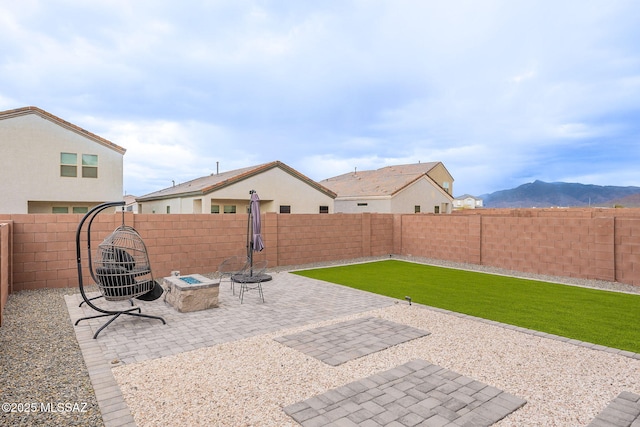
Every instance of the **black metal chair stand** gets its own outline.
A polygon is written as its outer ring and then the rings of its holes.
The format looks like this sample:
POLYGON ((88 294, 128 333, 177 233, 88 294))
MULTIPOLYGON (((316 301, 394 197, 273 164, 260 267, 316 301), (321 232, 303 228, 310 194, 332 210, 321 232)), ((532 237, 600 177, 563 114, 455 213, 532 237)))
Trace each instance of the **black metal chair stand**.
POLYGON ((159 320, 166 324, 165 320, 161 317, 141 313, 141 309, 135 306, 126 309, 112 310, 101 308, 94 304, 93 300, 102 297, 108 301, 129 301, 133 306, 132 298, 148 301, 159 299, 163 292, 163 288, 152 276, 147 250, 141 237, 133 228, 125 225, 123 212, 123 224, 114 231, 99 245, 96 258, 92 258, 91 241, 91 228, 93 221, 100 212, 111 207, 124 206, 125 202, 109 202, 94 207, 83 217, 78 226, 76 234, 76 249, 79 289, 85 303, 94 310, 102 314, 80 318, 75 323, 76 327, 83 320, 105 317, 112 317, 97 330, 92 338, 96 339, 99 333, 121 315, 125 315, 159 320), (90 274, 100 290, 101 295, 93 298, 88 298, 85 292, 83 281, 83 272, 81 254, 81 233, 86 222, 86 241, 90 274))
POLYGON ((243 303, 244 293, 251 290, 257 290, 262 301, 264 304, 264 298, 262 286, 262 282, 268 281, 272 279, 271 275, 265 274, 267 266, 267 261, 258 261, 253 264, 247 265, 239 272, 231 276, 232 284, 240 284, 240 289, 239 296, 241 303, 243 303))

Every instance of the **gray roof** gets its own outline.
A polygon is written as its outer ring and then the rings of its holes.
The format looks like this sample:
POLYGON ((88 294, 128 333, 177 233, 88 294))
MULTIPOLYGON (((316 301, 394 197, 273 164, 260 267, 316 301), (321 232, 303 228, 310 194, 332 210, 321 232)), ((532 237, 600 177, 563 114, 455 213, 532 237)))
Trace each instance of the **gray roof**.
POLYGON ((330 178, 320 181, 322 185, 337 193, 339 197, 387 196, 395 194, 414 182, 423 177, 430 179, 428 173, 442 162, 427 162, 414 164, 390 166, 385 167, 375 170, 352 172, 330 178))
POLYGON ((307 177, 294 169, 279 161, 275 161, 269 163, 223 172, 202 177, 163 189, 137 198, 138 202, 179 197, 184 197, 202 195, 207 194, 256 175, 276 167, 305 182, 309 185, 333 198, 337 196, 332 191, 307 177))

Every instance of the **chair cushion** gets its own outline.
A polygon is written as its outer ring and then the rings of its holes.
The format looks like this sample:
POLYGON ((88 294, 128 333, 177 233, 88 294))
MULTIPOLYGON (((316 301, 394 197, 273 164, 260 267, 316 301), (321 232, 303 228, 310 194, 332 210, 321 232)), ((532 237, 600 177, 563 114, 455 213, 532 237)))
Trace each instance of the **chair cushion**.
POLYGON ((152 289, 148 292, 144 294, 137 297, 136 298, 140 300, 147 301, 153 301, 161 297, 164 291, 164 288, 156 281, 154 281, 152 289))
POLYGON ((130 253, 125 250, 121 248, 115 247, 106 249, 103 254, 103 258, 104 264, 109 265, 113 265, 124 268, 128 270, 132 270, 135 268, 136 264, 134 257, 130 253))
POLYGON ((102 291, 105 297, 123 297, 135 295, 138 288, 134 276, 128 272, 125 268, 117 266, 112 267, 100 267, 96 268, 96 275, 100 283, 102 291))

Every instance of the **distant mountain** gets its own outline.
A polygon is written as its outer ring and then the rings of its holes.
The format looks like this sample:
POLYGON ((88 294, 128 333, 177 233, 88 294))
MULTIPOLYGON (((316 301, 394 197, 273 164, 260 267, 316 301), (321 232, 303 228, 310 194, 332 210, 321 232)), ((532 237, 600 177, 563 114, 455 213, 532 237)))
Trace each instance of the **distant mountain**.
POLYGON ((498 191, 480 196, 483 200, 484 207, 495 208, 566 207, 581 207, 585 206, 610 207, 617 205, 628 207, 640 207, 640 187, 605 186, 558 182, 550 183, 537 180, 535 182, 525 184, 513 189, 498 191))

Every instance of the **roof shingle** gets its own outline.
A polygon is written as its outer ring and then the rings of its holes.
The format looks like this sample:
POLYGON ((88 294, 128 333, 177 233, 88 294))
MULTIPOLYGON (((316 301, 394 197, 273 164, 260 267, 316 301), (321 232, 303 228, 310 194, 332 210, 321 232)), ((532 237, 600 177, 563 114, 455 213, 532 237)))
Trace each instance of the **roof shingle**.
POLYGON ((428 173, 441 162, 427 162, 414 164, 389 166, 374 170, 352 172, 326 179, 319 183, 323 185, 338 194, 338 197, 387 196, 393 195, 418 179, 428 174, 428 173))
POLYGON ((331 197, 335 198, 336 194, 329 189, 321 185, 290 167, 279 161, 272 162, 263 164, 210 175, 198 178, 139 197, 135 200, 140 201, 146 201, 176 197, 183 197, 191 195, 195 195, 206 194, 266 171, 275 167, 278 167, 286 172, 308 184, 331 197))

